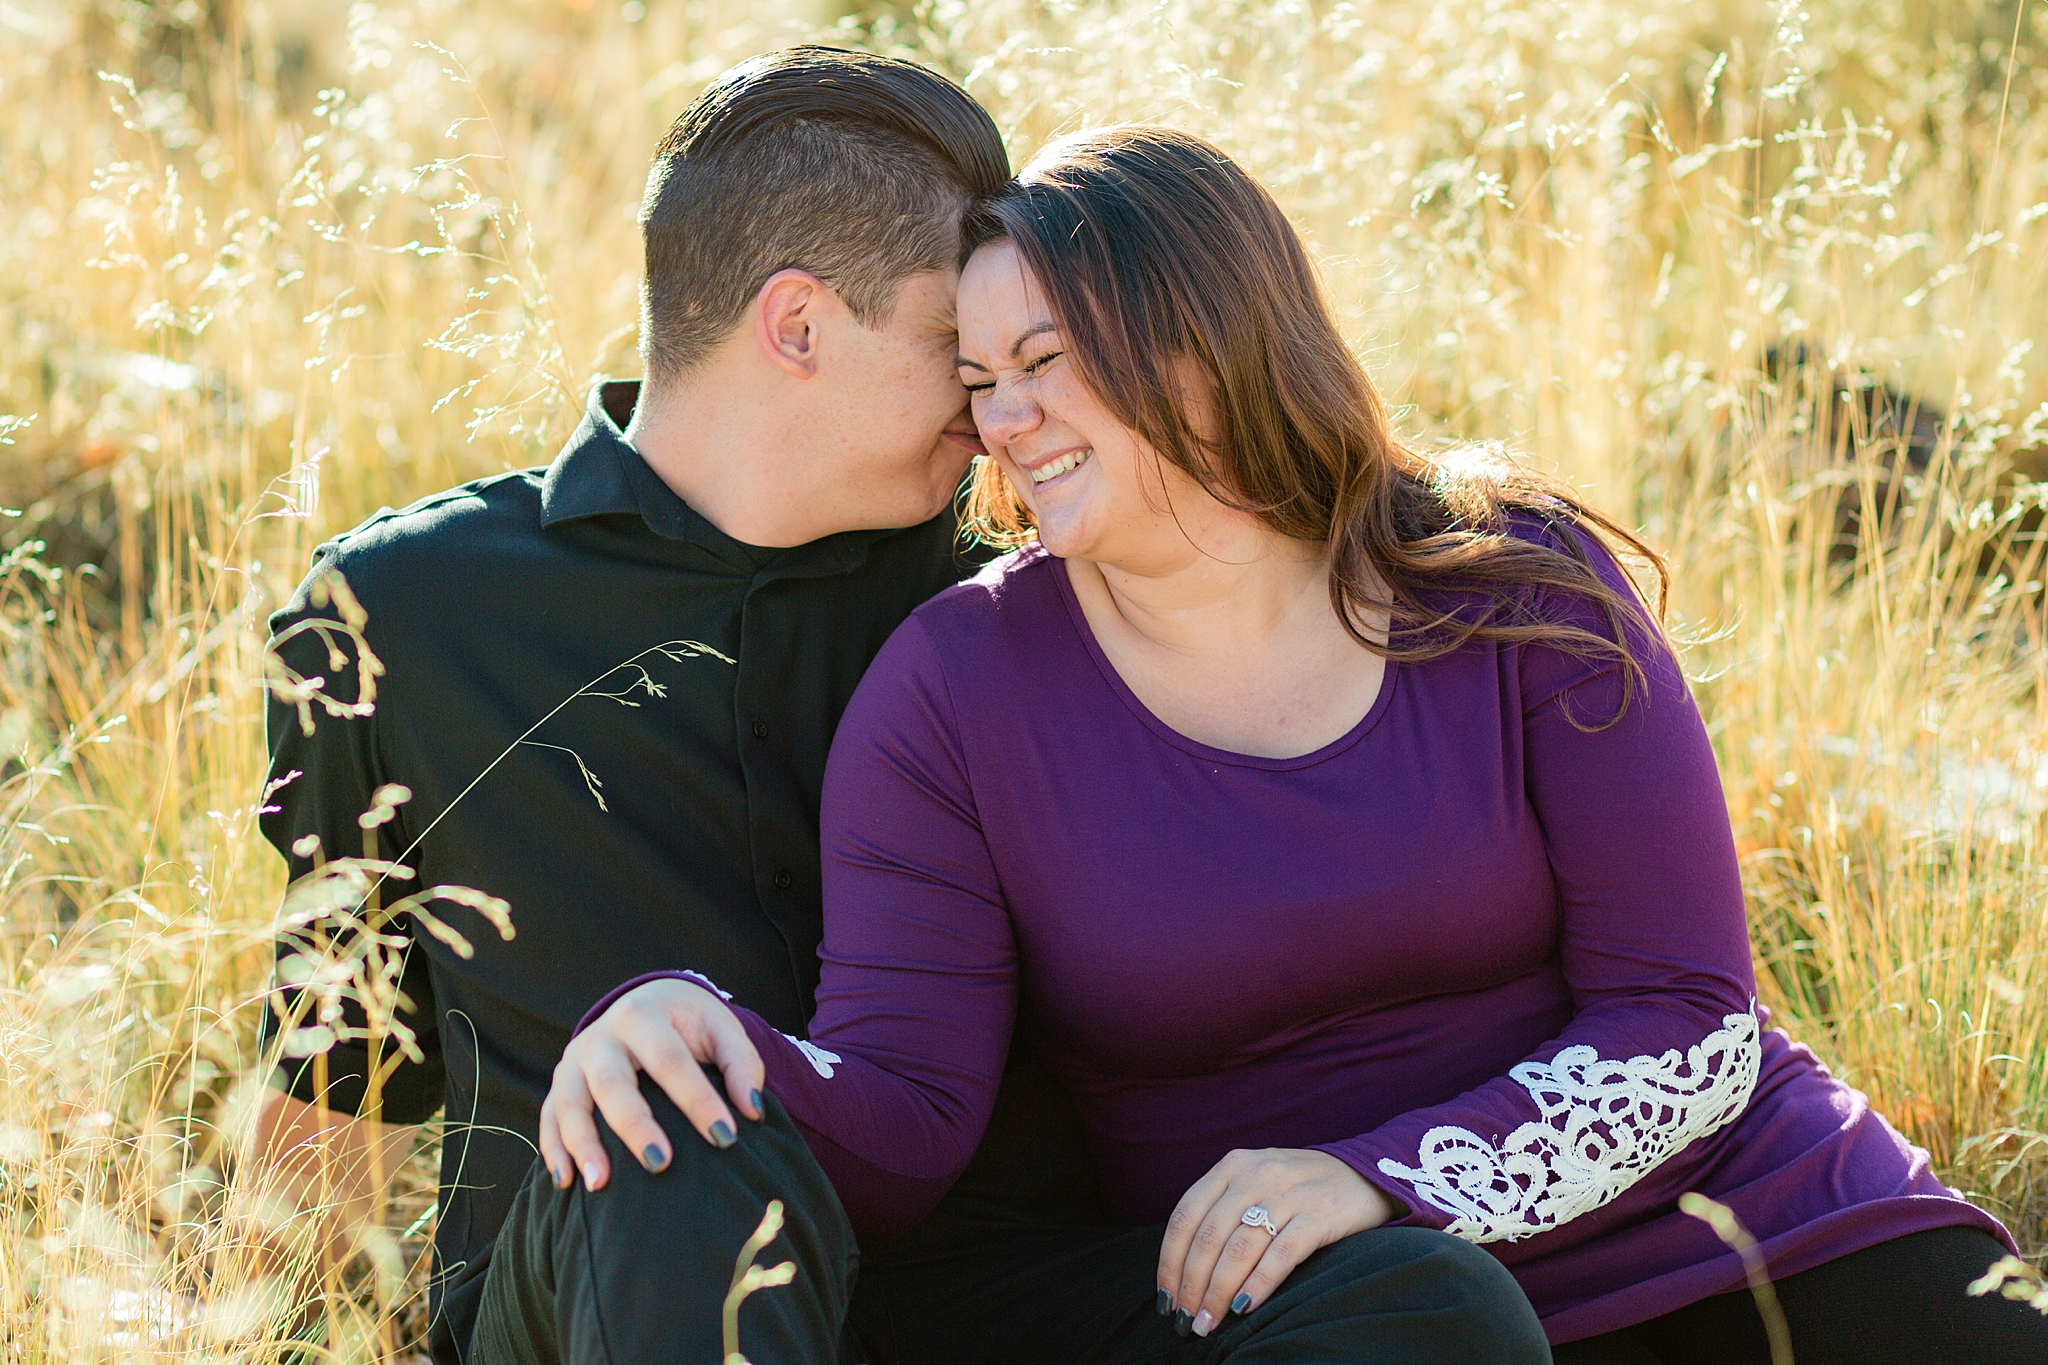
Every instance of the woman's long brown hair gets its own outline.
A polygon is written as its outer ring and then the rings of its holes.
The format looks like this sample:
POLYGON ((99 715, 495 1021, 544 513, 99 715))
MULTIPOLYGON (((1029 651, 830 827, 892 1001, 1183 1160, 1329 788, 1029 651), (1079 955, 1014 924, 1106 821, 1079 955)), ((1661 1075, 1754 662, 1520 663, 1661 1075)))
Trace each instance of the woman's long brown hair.
MULTIPOLYGON (((1582 503, 1564 486, 1481 446, 1436 459, 1409 449, 1392 434, 1379 393, 1341 338, 1298 234, 1263 187, 1214 146, 1186 132, 1138 124, 1077 133, 1046 148, 1006 191, 969 215, 967 249, 1005 238, 1016 245, 1044 293, 1084 382, 1114 415, 1211 495, 1291 538, 1328 545, 1333 607, 1359 642, 1388 658, 1415 661, 1440 657, 1475 639, 1541 643, 1624 664, 1623 710, 1642 679, 1640 613, 1598 575, 1565 526, 1589 524, 1656 568, 1660 611, 1669 573, 1661 557, 1625 528, 1582 503), (1574 593, 1606 611, 1613 639, 1531 612, 1532 588, 1574 593), (1185 359, 1198 364, 1212 399, 1212 440, 1203 440, 1174 368, 1185 359), (1541 542, 1508 533, 1507 517, 1527 513, 1556 528, 1541 542), (1385 643, 1369 638, 1359 620, 1371 608, 1389 613, 1393 627, 1385 643)), ((984 540, 1013 547, 1036 535, 1030 514, 993 460, 982 459, 970 487, 967 524, 984 540)))

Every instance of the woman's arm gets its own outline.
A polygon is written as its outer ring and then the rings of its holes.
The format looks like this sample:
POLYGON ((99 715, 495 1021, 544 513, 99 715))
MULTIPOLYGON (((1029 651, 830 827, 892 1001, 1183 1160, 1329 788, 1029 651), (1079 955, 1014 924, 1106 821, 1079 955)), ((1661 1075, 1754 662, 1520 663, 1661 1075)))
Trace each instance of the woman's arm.
MULTIPOLYGON (((1705 729, 1674 658, 1641 615, 1627 627, 1647 677, 1619 722, 1600 730, 1622 701, 1621 665, 1575 658, 1549 648, 1523 647, 1520 662, 1525 787, 1543 832, 1562 909, 1561 957, 1577 1013, 1565 1030, 1503 1076, 1447 1103, 1405 1113, 1364 1136, 1323 1147, 1409 1207, 1408 1222, 1442 1228, 1475 1242, 1512 1241, 1540 1234, 1606 1205, 1627 1205, 1642 1178, 1736 1118, 1749 1103, 1761 1061, 1753 976, 1739 875, 1722 789, 1705 729)), ((1549 603, 1547 609, 1612 639, 1615 632, 1597 609, 1575 600, 1549 603)), ((1574 533, 1604 579, 1627 593, 1627 577, 1591 535, 1574 533)))
POLYGON ((565 1055, 543 1114, 543 1153, 562 1179, 550 1135, 578 1166, 603 1157, 588 1118, 592 1098, 616 1131, 635 1150, 657 1140, 633 1071, 648 1070, 713 1143, 726 1110, 696 1064, 720 1062, 734 1106, 754 1117, 749 1090, 756 1074, 786 1106, 829 1175, 863 1241, 895 1236, 923 1217, 964 1169, 989 1120, 1016 1013, 1015 939, 973 803, 946 675, 920 620, 911 618, 879 653, 840 723, 827 769, 822 812, 825 927, 817 1011, 806 1042, 784 1036, 694 972, 672 971, 627 984, 592 1009, 565 1055))

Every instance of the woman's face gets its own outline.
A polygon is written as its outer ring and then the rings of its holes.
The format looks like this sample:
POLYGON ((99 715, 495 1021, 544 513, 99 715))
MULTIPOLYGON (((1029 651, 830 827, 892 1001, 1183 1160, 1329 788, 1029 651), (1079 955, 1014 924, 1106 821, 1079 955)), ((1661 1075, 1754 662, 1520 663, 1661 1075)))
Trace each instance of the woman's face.
POLYGON ((981 437, 1035 517, 1041 541, 1051 553, 1144 571, 1160 558, 1192 548, 1175 515, 1199 504, 1218 506, 1183 473, 1160 460, 1150 446, 1108 412, 1085 385, 1039 287, 1013 243, 998 240, 976 251, 962 273, 958 294, 959 369, 981 437))

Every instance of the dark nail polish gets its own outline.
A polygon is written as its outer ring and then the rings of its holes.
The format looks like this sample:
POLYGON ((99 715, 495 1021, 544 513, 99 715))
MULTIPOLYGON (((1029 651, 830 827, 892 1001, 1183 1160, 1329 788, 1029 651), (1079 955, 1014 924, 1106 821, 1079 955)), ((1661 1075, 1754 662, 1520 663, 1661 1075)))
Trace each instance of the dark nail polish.
POLYGON ((1185 1337, 1190 1334, 1193 1320, 1192 1315, 1185 1310, 1176 1310, 1173 1319, 1173 1328, 1178 1335, 1185 1337))
POLYGON ((713 1145, 721 1149, 730 1148, 736 1141, 736 1137, 731 1127, 723 1120, 717 1120, 710 1126, 709 1135, 713 1145))
POLYGON ((1170 1315, 1173 1310, 1173 1296, 1171 1292, 1162 1288, 1157 1291, 1155 1307, 1158 1315, 1164 1317, 1170 1315))
POLYGON ((1232 1313, 1241 1315, 1247 1311, 1251 1304, 1251 1296, 1246 1292, 1241 1292, 1233 1301, 1230 1307, 1232 1313))
POLYGON ((571 1183, 571 1178, 564 1170, 550 1168, 550 1174, 552 1182, 557 1189, 567 1189, 571 1183))
POLYGON ((765 1116, 765 1111, 762 1092, 758 1089, 750 1091, 750 1103, 756 1114, 765 1116))
POLYGON ((642 1156, 644 1165, 649 1171, 659 1173, 667 1168, 669 1157, 658 1144, 649 1143, 643 1150, 642 1156))

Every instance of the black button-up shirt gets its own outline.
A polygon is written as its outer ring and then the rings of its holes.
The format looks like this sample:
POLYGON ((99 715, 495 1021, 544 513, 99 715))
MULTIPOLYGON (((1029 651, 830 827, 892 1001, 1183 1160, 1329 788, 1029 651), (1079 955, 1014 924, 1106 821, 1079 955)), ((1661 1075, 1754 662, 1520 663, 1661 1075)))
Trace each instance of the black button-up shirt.
MULTIPOLYGON (((696 966, 781 1029, 800 1034, 812 1010, 821 934, 818 809, 827 749, 842 711, 876 651, 913 608, 973 569, 958 553, 954 513, 904 530, 842 533, 787 550, 752 547, 727 537, 674 494, 620 435, 638 386, 602 387, 554 464, 480 480, 378 516, 321 547, 305 586, 270 622, 281 662, 343 703, 355 701, 355 647, 339 631, 292 630, 311 618, 341 619, 341 606, 316 607, 314 585, 338 571, 368 616, 361 635, 384 669, 369 714, 334 718, 312 702, 310 737, 294 704, 272 697, 269 720, 273 785, 261 826, 300 877, 319 858, 363 855, 362 816, 384 784, 402 784, 412 795, 375 834, 377 853, 415 871, 381 889, 385 903, 438 884, 472 888, 508 902, 514 937, 505 941, 480 912, 443 899, 428 908, 474 948, 467 959, 414 919, 400 983, 425 1062, 401 1061, 381 1086, 381 1118, 405 1124, 448 1111, 437 1249, 444 1270, 459 1269, 492 1240, 527 1169, 551 1070, 581 1013, 614 984, 653 968, 696 966)), ((370 1060, 364 1043, 344 1040, 324 1054, 329 1106, 352 1113, 363 1105, 370 1060)), ((315 1100, 314 1067, 292 1058, 285 1079, 295 1096, 315 1100)))

